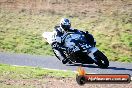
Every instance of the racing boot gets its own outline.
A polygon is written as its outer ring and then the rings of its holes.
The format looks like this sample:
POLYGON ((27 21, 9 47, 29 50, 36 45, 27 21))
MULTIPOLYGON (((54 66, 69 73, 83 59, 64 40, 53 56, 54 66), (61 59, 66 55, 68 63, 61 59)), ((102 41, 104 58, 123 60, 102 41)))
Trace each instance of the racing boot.
POLYGON ((70 61, 67 59, 63 59, 62 62, 64 64, 68 63, 70 61))

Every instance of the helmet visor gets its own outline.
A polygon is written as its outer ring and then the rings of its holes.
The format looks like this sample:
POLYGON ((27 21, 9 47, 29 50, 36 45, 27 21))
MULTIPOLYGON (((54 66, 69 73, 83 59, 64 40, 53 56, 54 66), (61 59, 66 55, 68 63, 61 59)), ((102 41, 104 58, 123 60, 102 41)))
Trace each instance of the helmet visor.
POLYGON ((69 25, 61 25, 62 28, 66 31, 70 29, 71 25, 67 24, 69 25))

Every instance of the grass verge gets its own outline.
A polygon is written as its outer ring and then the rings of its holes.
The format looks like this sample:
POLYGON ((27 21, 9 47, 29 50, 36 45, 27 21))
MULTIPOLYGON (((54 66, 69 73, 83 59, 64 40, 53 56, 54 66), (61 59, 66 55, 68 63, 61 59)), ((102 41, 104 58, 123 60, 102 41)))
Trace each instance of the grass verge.
POLYGON ((46 84, 54 80, 68 78, 73 78, 75 75, 75 73, 70 71, 49 70, 40 68, 38 66, 37 68, 33 67, 19 66, 14 66, 2 64, 0 64, 0 86, 1 86, 0 88, 39 88, 37 87, 41 88, 42 86, 46 86, 46 84))
POLYGON ((42 79, 42 78, 47 76, 60 77, 74 77, 75 73, 71 71, 61 71, 44 69, 37 67, 39 68, 31 67, 25 67, 27 66, 23 67, 19 66, 14 66, 2 64, 0 64, 0 79, 30 79, 37 78, 42 79))

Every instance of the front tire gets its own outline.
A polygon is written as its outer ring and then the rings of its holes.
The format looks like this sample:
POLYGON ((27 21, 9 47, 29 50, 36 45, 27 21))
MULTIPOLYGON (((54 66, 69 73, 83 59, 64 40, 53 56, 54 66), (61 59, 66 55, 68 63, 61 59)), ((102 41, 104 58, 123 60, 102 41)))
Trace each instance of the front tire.
POLYGON ((108 68, 109 64, 109 62, 107 58, 102 52, 98 50, 98 51, 94 53, 95 56, 97 60, 97 63, 94 64, 96 64, 101 68, 108 68))

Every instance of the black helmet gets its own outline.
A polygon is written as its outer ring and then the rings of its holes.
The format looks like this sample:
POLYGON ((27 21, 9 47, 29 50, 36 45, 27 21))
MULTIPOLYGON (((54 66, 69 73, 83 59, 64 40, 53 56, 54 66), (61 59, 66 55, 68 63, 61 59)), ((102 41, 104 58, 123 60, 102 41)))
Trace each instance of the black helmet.
POLYGON ((63 30, 64 28, 64 31, 66 31, 70 29, 71 25, 71 24, 70 20, 66 18, 62 18, 60 22, 60 26, 63 30))

